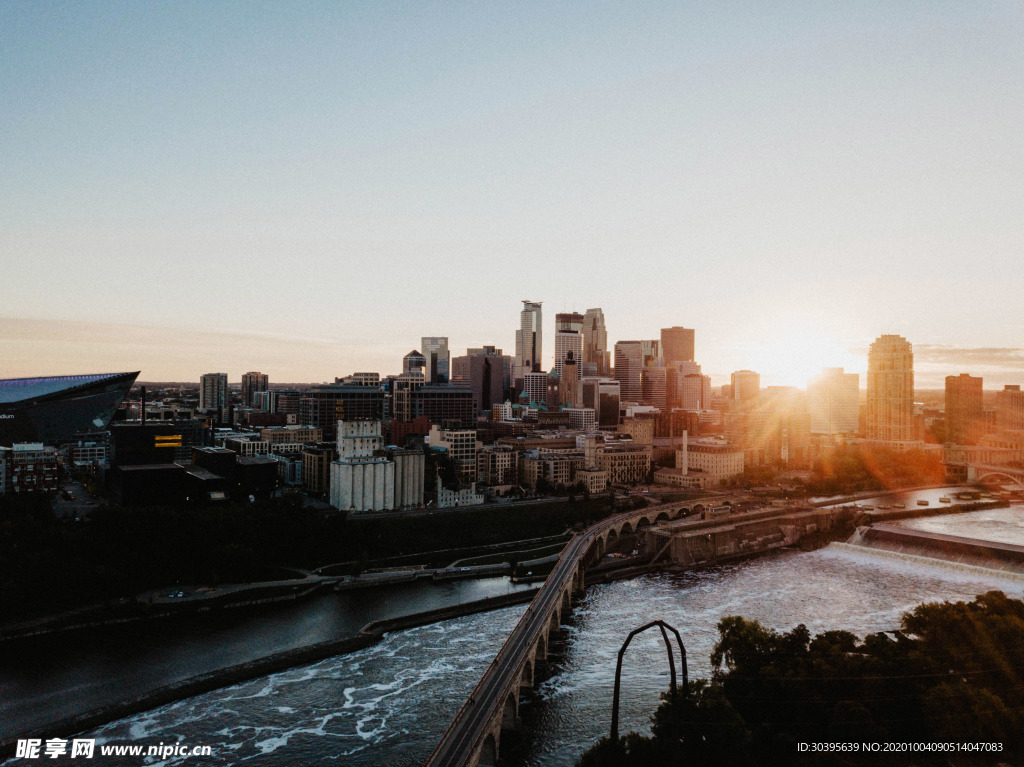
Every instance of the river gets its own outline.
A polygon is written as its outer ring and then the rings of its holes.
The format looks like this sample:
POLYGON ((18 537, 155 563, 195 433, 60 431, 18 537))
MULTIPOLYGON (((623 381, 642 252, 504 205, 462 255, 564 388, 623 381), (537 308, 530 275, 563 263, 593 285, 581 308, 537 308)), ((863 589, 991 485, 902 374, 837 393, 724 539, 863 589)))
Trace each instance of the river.
MULTIPOLYGON (((803 622, 813 633, 835 628, 865 633, 896 628, 902 613, 924 601, 966 600, 993 588, 1021 598, 1022 580, 995 573, 964 572, 947 563, 906 562, 865 550, 829 547, 810 553, 788 550, 687 575, 652 575, 590 588, 571 617, 564 656, 537 690, 525 697, 521 712, 523 726, 517 744, 503 743, 504 756, 514 765, 568 766, 609 727, 615 656, 628 631, 658 616, 680 629, 687 648, 691 678, 710 673, 708 657, 717 637, 716 623, 726 615, 744 615, 783 631, 803 622)), ((106 744, 178 742, 212 746, 214 756, 201 763, 220 765, 419 765, 434 745, 525 608, 514 607, 391 634, 374 647, 195 697, 102 727, 86 735, 106 744)), ((647 731, 649 716, 669 681, 660 635, 639 636, 625 658, 621 729, 647 731)), ((942 524, 942 533, 1024 543, 1024 505, 905 523, 909 525, 942 524)), ((195 764, 187 758, 172 758, 159 764, 195 764)), ((138 760, 107 759, 104 764, 139 764, 138 760)))

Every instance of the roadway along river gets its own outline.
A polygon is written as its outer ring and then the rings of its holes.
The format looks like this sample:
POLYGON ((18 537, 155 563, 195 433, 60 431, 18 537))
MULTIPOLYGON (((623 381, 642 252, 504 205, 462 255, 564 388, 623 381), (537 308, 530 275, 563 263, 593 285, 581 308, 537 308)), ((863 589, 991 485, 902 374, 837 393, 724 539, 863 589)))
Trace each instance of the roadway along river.
MULTIPOLYGON (((963 572, 946 563, 925 564, 830 547, 812 553, 788 551, 683 576, 655 575, 591 588, 574 613, 563 661, 522 707, 523 733, 516 748, 503 751, 517 765, 572 765, 580 752, 608 730, 615 655, 627 632, 657 616, 680 628, 689 653, 691 678, 710 673, 708 657, 717 636, 716 625, 722 616, 740 614, 783 630, 804 622, 813 633, 837 627, 861 634, 896 627, 903 612, 924 601, 967 599, 995 587, 1020 598, 1022 582, 1008 577, 963 572)), ((418 765, 428 754, 524 609, 516 607, 391 634, 375 647, 196 697, 103 727, 89 734, 105 743, 212 745, 214 757, 203 764, 418 765)), ((669 678, 659 637, 649 634, 635 640, 624 664, 622 729, 643 730, 669 678)), ((1024 506, 943 518, 944 532, 970 537, 974 531, 1024 544, 1024 506)), ((160 764, 189 764, 189 759, 171 759, 160 764)))

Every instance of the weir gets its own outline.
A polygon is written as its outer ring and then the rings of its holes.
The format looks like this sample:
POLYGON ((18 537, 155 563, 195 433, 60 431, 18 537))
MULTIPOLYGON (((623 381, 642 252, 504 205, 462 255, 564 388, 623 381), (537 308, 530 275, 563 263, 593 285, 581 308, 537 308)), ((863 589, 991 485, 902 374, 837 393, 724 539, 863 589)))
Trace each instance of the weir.
POLYGON ((860 527, 847 543, 833 545, 854 550, 868 550, 893 557, 910 560, 923 559, 933 563, 937 560, 961 566, 964 570, 998 571, 1005 576, 1019 575, 1024 581, 1024 546, 994 541, 989 541, 937 533, 884 524, 877 524, 870 527, 860 527))

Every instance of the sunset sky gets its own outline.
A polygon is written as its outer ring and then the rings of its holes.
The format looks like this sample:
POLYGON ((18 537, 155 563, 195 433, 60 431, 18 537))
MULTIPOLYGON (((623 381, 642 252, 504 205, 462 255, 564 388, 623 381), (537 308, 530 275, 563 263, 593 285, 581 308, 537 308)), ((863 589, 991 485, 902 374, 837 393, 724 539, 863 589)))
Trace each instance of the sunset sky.
POLYGON ((274 381, 322 381, 363 369, 393 374, 423 335, 449 335, 452 351, 493 343, 512 355, 521 299, 544 302, 546 364, 551 364, 555 312, 603 307, 610 340, 656 338, 662 326, 695 327, 698 362, 721 384, 733 369, 761 371, 763 384, 800 384, 824 365, 863 372, 872 338, 897 332, 915 344, 919 386, 939 386, 946 374, 983 374, 987 388, 1024 382, 1024 5, 1017 3, 440 3, 22 2, 0 7, 0 377, 142 370, 141 380, 196 380, 203 372, 262 370, 274 381))

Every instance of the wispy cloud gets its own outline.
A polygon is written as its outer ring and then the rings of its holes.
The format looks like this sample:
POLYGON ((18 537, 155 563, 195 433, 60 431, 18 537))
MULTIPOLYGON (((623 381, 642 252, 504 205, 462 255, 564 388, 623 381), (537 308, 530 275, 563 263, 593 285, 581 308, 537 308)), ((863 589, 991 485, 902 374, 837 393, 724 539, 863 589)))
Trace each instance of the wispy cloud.
POLYGON ((395 346, 337 341, 323 338, 306 338, 288 333, 286 324, 276 323, 267 332, 155 327, 124 324, 8 318, 0 318, 0 378, 132 370, 141 370, 140 380, 163 381, 194 381, 204 372, 228 372, 230 380, 237 380, 244 371, 261 370, 280 382, 313 382, 327 380, 364 368, 368 359, 381 372, 394 372, 400 368, 401 358, 408 348, 395 346))

